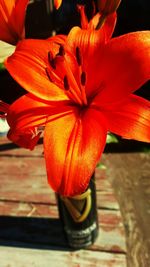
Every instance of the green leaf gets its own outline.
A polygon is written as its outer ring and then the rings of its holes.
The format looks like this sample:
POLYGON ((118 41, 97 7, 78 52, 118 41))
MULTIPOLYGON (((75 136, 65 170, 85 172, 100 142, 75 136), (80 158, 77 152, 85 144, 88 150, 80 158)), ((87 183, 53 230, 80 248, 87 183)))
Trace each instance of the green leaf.
POLYGON ((106 142, 107 144, 112 143, 118 143, 119 142, 117 138, 114 134, 110 133, 108 133, 107 136, 106 142))
POLYGON ((106 167, 103 163, 99 162, 96 167, 100 169, 105 170, 106 168, 106 167))
POLYGON ((0 63, 0 71, 2 71, 6 68, 5 67, 3 63, 0 63))

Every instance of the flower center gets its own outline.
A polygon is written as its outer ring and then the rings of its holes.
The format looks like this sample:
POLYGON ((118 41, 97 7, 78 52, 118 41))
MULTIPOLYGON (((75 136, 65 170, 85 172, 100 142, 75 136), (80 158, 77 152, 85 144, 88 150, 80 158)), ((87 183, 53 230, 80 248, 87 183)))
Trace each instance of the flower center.
POLYGON ((65 51, 64 47, 60 44, 58 52, 55 56, 53 54, 50 50, 48 53, 48 64, 45 70, 49 81, 54 83, 60 88, 64 90, 66 94, 68 94, 69 98, 74 102, 80 105, 87 106, 87 101, 85 89, 87 77, 86 78, 86 73, 83 69, 82 58, 81 52, 79 47, 77 46, 75 50, 75 55, 69 51, 65 51), (69 62, 73 62, 73 64, 71 63, 69 62))

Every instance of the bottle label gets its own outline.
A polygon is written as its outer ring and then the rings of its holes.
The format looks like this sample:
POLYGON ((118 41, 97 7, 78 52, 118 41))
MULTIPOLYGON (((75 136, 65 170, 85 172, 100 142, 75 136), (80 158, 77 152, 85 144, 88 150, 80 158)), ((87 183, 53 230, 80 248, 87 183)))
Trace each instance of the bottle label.
POLYGON ((71 247, 79 249, 86 247, 94 243, 98 235, 98 221, 96 205, 96 193, 95 186, 94 175, 93 175, 90 181, 90 183, 88 189, 83 193, 82 194, 71 197, 58 196, 58 203, 60 218, 62 220, 64 232, 68 243, 71 247))
POLYGON ((68 235, 68 239, 69 243, 72 247, 76 247, 76 248, 84 246, 88 246, 92 244, 93 242, 94 229, 95 230, 97 229, 97 225, 96 222, 92 222, 94 223, 87 228, 82 230, 72 230, 66 227, 65 226, 65 230, 68 235))
POLYGON ((61 197, 61 201, 62 200, 70 215, 74 221, 74 222, 79 223, 83 222, 88 216, 91 209, 92 203, 91 193, 91 189, 89 188, 87 191, 80 195, 77 195, 71 198, 63 197, 61 197))

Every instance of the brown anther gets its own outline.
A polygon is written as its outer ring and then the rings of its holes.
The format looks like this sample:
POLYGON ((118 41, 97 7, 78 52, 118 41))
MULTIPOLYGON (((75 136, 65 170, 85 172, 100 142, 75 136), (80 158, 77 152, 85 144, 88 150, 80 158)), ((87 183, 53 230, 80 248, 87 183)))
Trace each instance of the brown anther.
POLYGON ((81 58, 81 52, 79 47, 76 47, 76 59, 79 66, 81 66, 82 63, 81 58))
POLYGON ((82 72, 81 77, 81 84, 84 86, 86 83, 86 73, 84 72, 82 72))
POLYGON ((69 90, 69 84, 67 76, 65 74, 64 79, 64 86, 65 90, 69 90))
POLYGON ((50 66, 54 69, 56 69, 55 59, 54 59, 52 54, 49 50, 48 55, 48 59, 50 66))
POLYGON ((60 45, 58 55, 63 56, 65 55, 65 50, 63 45, 60 45))
POLYGON ((52 81, 52 80, 50 76, 50 74, 48 68, 45 68, 46 73, 48 78, 51 83, 52 81))

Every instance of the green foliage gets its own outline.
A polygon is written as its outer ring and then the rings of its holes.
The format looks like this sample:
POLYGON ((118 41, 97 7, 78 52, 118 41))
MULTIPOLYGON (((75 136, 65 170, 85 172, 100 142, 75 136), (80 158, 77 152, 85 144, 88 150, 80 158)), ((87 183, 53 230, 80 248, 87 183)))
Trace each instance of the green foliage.
POLYGON ((105 170, 106 168, 106 167, 103 163, 99 162, 96 167, 100 169, 105 170))
POLYGON ((0 71, 4 70, 5 68, 4 64, 2 63, 0 63, 0 71))
POLYGON ((106 142, 107 144, 114 143, 118 143, 119 141, 115 135, 111 133, 108 133, 107 136, 106 142))

